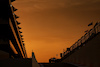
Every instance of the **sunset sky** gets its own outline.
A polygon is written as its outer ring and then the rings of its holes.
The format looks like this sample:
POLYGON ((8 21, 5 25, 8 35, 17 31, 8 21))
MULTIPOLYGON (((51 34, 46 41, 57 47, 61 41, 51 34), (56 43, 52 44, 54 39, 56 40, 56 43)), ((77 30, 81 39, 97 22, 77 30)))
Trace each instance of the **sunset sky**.
POLYGON ((93 27, 93 26, 88 27, 88 24, 92 22, 92 20, 94 25, 97 21, 100 21, 100 0, 16 0, 16 1, 12 3, 14 7, 18 9, 18 10, 14 13, 20 17, 20 18, 16 19, 21 23, 20 25, 22 33, 24 40, 25 45, 28 57, 29 57, 30 59, 32 50, 35 54, 36 58, 38 62, 48 62, 50 58, 54 57, 59 58, 60 58, 60 53, 63 52, 63 49, 67 50, 66 49, 66 48, 71 46, 72 45, 80 38, 85 34, 84 31, 89 29, 93 27), (58 56, 55 55, 59 54, 58 55, 58 56))

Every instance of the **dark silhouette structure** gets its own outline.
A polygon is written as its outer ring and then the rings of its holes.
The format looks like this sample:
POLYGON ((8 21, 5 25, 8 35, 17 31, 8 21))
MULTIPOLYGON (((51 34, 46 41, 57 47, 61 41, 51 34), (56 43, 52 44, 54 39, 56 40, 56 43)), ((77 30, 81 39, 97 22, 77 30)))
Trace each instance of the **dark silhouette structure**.
MULTIPOLYGON (((78 50, 85 45, 85 44, 93 39, 95 38, 93 37, 96 37, 99 33, 100 35, 100 22, 97 22, 92 29, 91 29, 83 36, 76 42, 75 41, 75 45, 74 43, 70 48, 67 48, 66 52, 62 53, 61 54, 61 60, 62 60, 66 58, 72 54, 77 50, 78 50)), ((91 24, 92 24, 92 23, 91 22, 91 24)))
POLYGON ((78 67, 67 63, 39 63, 40 67, 78 67))
MULTIPOLYGON (((100 22, 97 22, 92 29, 91 29, 74 44, 69 48, 67 48, 67 49, 64 53, 60 53, 61 59, 58 59, 52 62, 59 63, 68 63, 76 66, 80 66, 95 67, 100 67, 100 22)), ((49 61, 51 62, 50 59, 49 61)))
POLYGON ((19 30, 22 29, 17 25, 21 24, 15 19, 20 18, 13 12, 17 10, 11 3, 15 1, 16 0, 0 0, 0 56, 1 60, 3 58, 9 58, 7 57, 14 58, 27 58, 27 56, 24 43, 22 42, 25 42, 21 39, 23 39, 21 33, 23 33, 19 30))

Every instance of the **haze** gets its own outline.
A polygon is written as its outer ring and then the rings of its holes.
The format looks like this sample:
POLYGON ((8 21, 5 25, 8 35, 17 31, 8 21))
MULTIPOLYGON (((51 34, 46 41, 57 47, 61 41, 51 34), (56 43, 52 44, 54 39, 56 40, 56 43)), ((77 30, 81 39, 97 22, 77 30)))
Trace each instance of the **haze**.
POLYGON ((29 57, 30 59, 32 50, 35 54, 36 58, 38 62, 48 62, 50 58, 54 57, 59 58, 60 58, 60 53, 64 51, 62 50, 66 50, 66 48, 71 46, 73 44, 80 38, 85 34, 84 31, 89 29, 93 27, 93 26, 88 27, 87 25, 93 21, 93 25, 94 24, 98 21, 100 21, 100 0, 16 0, 16 2, 13 2, 14 7, 18 9, 15 13, 17 15, 21 18, 17 19, 20 23, 21 21, 20 27, 23 29, 21 29, 24 40, 25 45, 28 57, 29 57), (58 57, 57 55, 58 53, 58 57))

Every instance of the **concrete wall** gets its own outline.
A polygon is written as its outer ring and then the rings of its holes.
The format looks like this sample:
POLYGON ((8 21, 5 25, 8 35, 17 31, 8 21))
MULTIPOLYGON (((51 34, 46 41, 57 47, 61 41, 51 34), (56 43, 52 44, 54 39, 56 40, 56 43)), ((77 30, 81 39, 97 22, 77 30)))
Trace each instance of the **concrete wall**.
POLYGON ((89 41, 82 47, 78 50, 77 50, 71 55, 62 61, 63 62, 67 63, 67 62, 75 64, 79 64, 88 66, 89 67, 100 67, 100 34, 99 34, 91 40, 89 41))
POLYGON ((35 57, 35 55, 33 51, 32 53, 32 67, 40 67, 40 66, 37 61, 35 57))
POLYGON ((6 59, 4 60, 0 60, 0 67, 32 67, 32 59, 6 59))

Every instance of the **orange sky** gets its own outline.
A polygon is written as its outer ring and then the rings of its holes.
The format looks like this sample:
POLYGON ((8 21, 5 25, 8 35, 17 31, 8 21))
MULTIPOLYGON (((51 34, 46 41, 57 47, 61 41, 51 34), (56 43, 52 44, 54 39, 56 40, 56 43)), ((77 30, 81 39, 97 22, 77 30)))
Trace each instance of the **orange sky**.
POLYGON ((21 18, 17 19, 20 23, 21 22, 20 26, 22 29, 20 30, 24 33, 21 34, 25 36, 24 37, 25 45, 28 57, 32 57, 31 56, 32 49, 34 51, 36 58, 38 62, 48 62, 50 58, 54 57, 58 57, 59 59, 59 54, 64 51, 62 50, 65 49, 73 44, 86 33, 83 32, 88 29, 93 28, 87 26, 89 23, 93 21, 94 23, 98 21, 100 21, 100 0, 82 0, 84 1, 78 0, 17 0, 11 4, 15 5, 13 6, 18 9, 15 13, 16 14, 21 18), (58 54, 58 56, 55 55, 58 54))

